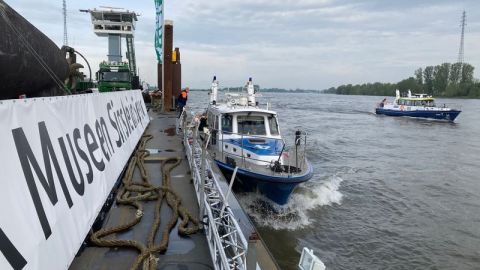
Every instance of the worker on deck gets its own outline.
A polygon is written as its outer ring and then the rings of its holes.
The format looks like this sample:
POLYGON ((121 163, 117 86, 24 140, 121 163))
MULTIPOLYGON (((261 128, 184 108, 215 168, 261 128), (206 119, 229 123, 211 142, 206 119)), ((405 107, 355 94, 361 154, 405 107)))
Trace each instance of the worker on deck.
POLYGON ((387 99, 385 98, 379 103, 379 107, 382 108, 384 107, 387 101, 387 99))
POLYGON ((180 117, 181 113, 182 114, 184 106, 186 105, 188 99, 188 95, 189 89, 188 87, 183 90, 182 90, 180 94, 177 98, 177 104, 178 116, 180 117))

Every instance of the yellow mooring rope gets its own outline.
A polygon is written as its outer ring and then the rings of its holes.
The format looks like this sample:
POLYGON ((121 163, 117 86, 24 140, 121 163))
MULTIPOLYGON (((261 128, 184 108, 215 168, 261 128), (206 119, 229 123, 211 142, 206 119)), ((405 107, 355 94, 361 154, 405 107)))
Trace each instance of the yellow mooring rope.
POLYGON ((127 170, 122 181, 123 184, 118 193, 116 199, 117 204, 134 207, 136 212, 131 221, 111 228, 102 228, 91 235, 90 240, 96 245, 102 247, 129 248, 138 250, 139 254, 129 270, 137 270, 141 264, 143 270, 155 270, 158 262, 154 254, 164 252, 168 249, 169 235, 180 215, 181 221, 177 231, 181 235, 189 235, 197 232, 199 223, 186 208, 182 206, 180 197, 170 186, 170 173, 182 160, 177 157, 163 157, 155 159, 161 161, 161 169, 163 178, 163 182, 161 186, 154 186, 149 180, 145 167, 144 160, 150 154, 145 148, 148 141, 154 137, 151 135, 144 135, 128 165, 127 170), (110 235, 128 230, 140 222, 143 215, 143 202, 156 201, 154 220, 146 244, 136 240, 128 240, 112 238, 104 239, 110 235), (159 229, 160 223, 160 211, 164 199, 172 211, 172 215, 165 229, 161 232, 162 236, 161 240, 159 244, 155 244, 155 237, 159 229), (140 171, 142 182, 133 182, 133 177, 136 167, 140 171))

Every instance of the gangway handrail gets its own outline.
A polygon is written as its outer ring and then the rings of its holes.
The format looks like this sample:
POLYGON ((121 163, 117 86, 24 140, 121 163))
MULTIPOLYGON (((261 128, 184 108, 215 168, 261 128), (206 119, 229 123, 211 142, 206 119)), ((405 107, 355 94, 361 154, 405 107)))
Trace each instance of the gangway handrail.
POLYGON ((198 202, 200 206, 200 215, 202 219, 206 218, 205 225, 206 225, 205 232, 207 239, 214 268, 219 270, 236 269, 247 269, 247 259, 248 243, 219 185, 216 175, 212 169, 209 162, 205 162, 206 150, 206 145, 201 145, 197 140, 198 123, 187 125, 187 113, 183 112, 179 126, 182 126, 183 140, 192 175, 198 202), (204 170, 202 175, 202 168, 204 170))

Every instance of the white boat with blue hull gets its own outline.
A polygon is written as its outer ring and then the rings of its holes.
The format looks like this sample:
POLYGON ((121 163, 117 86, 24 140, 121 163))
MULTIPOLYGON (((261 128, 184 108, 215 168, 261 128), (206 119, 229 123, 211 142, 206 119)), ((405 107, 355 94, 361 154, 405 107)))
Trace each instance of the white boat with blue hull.
POLYGON ((396 97, 393 103, 388 103, 385 98, 376 108, 376 114, 381 114, 389 116, 406 116, 411 117, 432 119, 441 120, 454 121, 461 112, 461 110, 449 107, 445 105, 439 107, 435 103, 435 99, 432 97, 425 94, 416 94, 412 95, 409 89, 407 97, 401 97, 398 89, 396 92, 396 97))
POLYGON ((298 184, 309 180, 313 175, 313 169, 306 157, 306 134, 298 131, 292 137, 292 144, 289 148, 281 135, 276 112, 268 109, 262 109, 258 105, 252 80, 250 79, 246 86, 246 93, 226 93, 226 100, 218 103, 218 83, 214 77, 210 94, 210 103, 199 129, 207 128, 210 134, 208 150, 228 180, 238 166, 234 188, 244 191, 258 191, 272 201, 280 205, 286 204, 290 195, 298 184))

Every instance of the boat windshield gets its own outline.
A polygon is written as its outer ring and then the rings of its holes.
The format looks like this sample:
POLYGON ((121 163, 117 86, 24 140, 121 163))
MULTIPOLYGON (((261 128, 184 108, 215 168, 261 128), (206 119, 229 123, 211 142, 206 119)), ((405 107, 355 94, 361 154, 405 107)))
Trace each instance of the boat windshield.
POLYGON ((246 116, 237 116, 238 133, 246 135, 266 135, 265 123, 264 118, 263 116, 250 116, 244 115, 246 116))
POLYGON ((268 118, 270 130, 270 135, 276 136, 274 135, 279 135, 279 130, 277 120, 275 116, 274 115, 270 115, 268 118))

